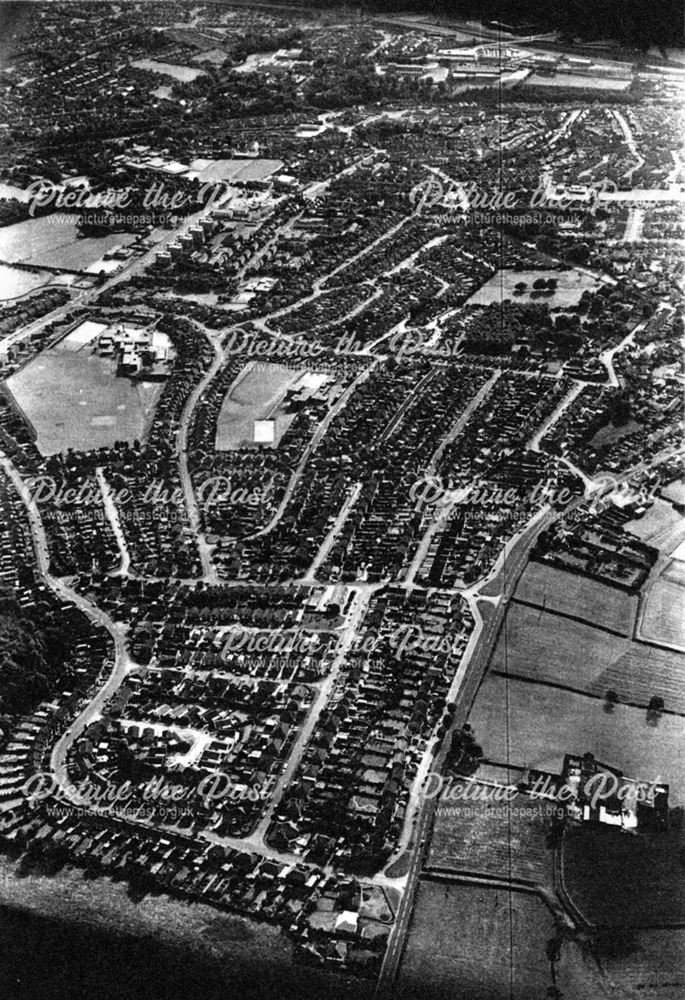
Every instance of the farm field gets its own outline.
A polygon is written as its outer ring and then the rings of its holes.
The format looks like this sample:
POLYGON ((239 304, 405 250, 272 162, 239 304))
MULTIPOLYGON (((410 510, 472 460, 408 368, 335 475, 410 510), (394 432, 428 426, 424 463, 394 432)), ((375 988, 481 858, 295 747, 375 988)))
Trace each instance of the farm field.
POLYGON ((646 598, 641 625, 641 633, 644 638, 685 647, 685 563, 675 559, 665 569, 657 580, 652 585, 646 598))
POLYGON ((577 304, 585 290, 593 291, 600 287, 600 282, 581 272, 573 270, 563 271, 548 270, 518 271, 504 269, 499 271, 468 299, 468 305, 486 305, 508 299, 520 303, 541 302, 553 309, 577 304), (553 278, 558 282, 555 292, 549 295, 531 296, 533 283, 538 278, 546 279, 553 278), (525 281, 527 289, 520 295, 514 293, 515 284, 525 281))
MULTIPOLYGON (((554 803, 533 799, 524 794, 519 794, 510 802, 502 801, 452 800, 438 806, 431 838, 427 868, 447 868, 462 872, 479 873, 551 886, 553 882, 552 855, 546 847, 546 838, 555 809, 554 803)), ((467 783, 470 792, 492 792, 493 788, 477 783, 467 783)))
POLYGON ((144 436, 164 386, 163 382, 147 383, 116 377, 116 360, 78 351, 53 349, 45 351, 7 380, 7 385, 18 404, 31 422, 37 434, 37 446, 43 455, 49 455, 64 451, 70 447, 77 451, 112 446, 117 439, 131 441, 144 436))
POLYGON ((287 389, 297 381, 302 372, 282 365, 261 363, 257 366, 246 367, 237 383, 223 401, 217 423, 216 450, 232 450, 254 443, 254 421, 275 416, 275 443, 278 443, 294 418, 294 413, 279 413, 275 412, 287 389))
POLYGON ((611 995, 618 1000, 641 1000, 647 995, 653 1000, 681 1000, 685 989, 685 929, 675 928, 643 929, 630 934, 624 954, 614 955, 601 955, 600 964, 610 981, 618 980, 621 988, 611 995))
POLYGON ((684 845, 683 823, 672 822, 669 830, 635 837, 624 836, 618 831, 600 826, 566 830, 562 847, 562 863, 565 888, 573 901, 591 922, 603 926, 624 926, 631 927, 681 923, 685 917, 685 872, 679 859, 684 845))
POLYGON ((548 611, 572 615, 590 623, 620 632, 626 636, 631 634, 638 603, 638 596, 578 574, 570 573, 545 563, 531 561, 522 575, 515 594, 515 600, 543 607, 548 611))
POLYGON ((486 760, 505 764, 507 756, 507 731, 511 764, 558 772, 566 752, 592 752, 602 762, 616 767, 632 777, 647 781, 660 779, 669 784, 671 805, 685 805, 685 790, 682 779, 685 769, 685 718, 664 714, 655 726, 648 724, 645 710, 618 704, 611 713, 606 713, 602 701, 565 690, 509 679, 507 697, 505 677, 491 673, 484 679, 469 718, 483 748, 486 760), (509 708, 507 720, 506 703, 509 708))
POLYGON ((548 683, 603 698, 610 688, 618 694, 619 701, 646 707, 654 694, 661 694, 668 710, 685 714, 685 654, 663 649, 601 631, 591 626, 532 607, 514 602, 510 607, 490 665, 490 670, 529 680, 548 683))
MULTIPOLYGON (((553 933, 553 917, 536 895, 445 881, 422 880, 419 884, 416 901, 395 994, 398 1000, 529 1000, 545 997, 552 980, 544 947, 553 933), (430 981, 430 995, 425 989, 430 981)), ((557 980, 566 1000, 600 1000, 605 997, 596 965, 589 959, 583 959, 573 943, 564 944, 557 970, 557 980)))

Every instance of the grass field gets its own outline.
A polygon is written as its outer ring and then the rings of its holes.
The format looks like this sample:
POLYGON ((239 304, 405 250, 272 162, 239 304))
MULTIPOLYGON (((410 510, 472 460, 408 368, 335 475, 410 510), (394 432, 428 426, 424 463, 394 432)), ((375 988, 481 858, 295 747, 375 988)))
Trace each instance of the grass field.
POLYGON ((37 447, 45 456, 61 452, 70 447, 77 451, 113 445, 116 440, 132 441, 143 436, 163 388, 163 383, 132 382, 128 379, 116 377, 116 361, 80 351, 75 352, 56 349, 45 351, 7 380, 8 387, 37 432, 37 447))
POLYGON ((275 438, 276 445, 294 418, 294 413, 286 414, 275 412, 288 387, 297 382, 300 372, 282 365, 261 363, 257 366, 244 371, 239 381, 223 401, 217 423, 216 450, 233 450, 242 446, 252 444, 254 440, 254 420, 276 417, 275 438))
MULTIPOLYGON (((659 578, 654 582, 646 598, 641 627, 642 636, 645 638, 685 647, 685 563, 674 560, 665 569, 659 578)), ((682 669, 685 673, 685 656, 682 669)))
POLYGON ((654 694, 662 695, 669 711, 685 713, 685 654, 658 648, 601 631, 591 626, 526 605, 514 603, 510 608, 490 665, 492 670, 527 679, 555 684, 603 698, 609 688, 617 692, 620 701, 646 707, 654 694))
POLYGON ((576 616, 592 624, 600 625, 627 635, 631 634, 637 608, 637 596, 580 575, 567 572, 545 563, 530 562, 520 580, 515 596, 517 600, 544 607, 548 610, 576 616))
MULTIPOLYGON (((540 800, 534 801, 527 795, 519 794, 510 802, 453 800, 440 805, 437 809, 428 858, 428 867, 448 868, 456 871, 497 876, 501 878, 551 886, 553 881, 552 856, 545 844, 554 810, 554 804, 540 800)), ((492 788, 477 784, 468 786, 470 791, 488 791, 492 788)))
MULTIPOLYGON (((553 920, 547 908, 535 895, 451 882, 422 881, 419 886, 398 984, 393 995, 400 1000, 543 1000, 552 981, 545 950, 546 943, 553 934, 553 920)), ((592 962, 583 960, 574 943, 564 944, 557 972, 557 979, 566 1000, 600 1000, 604 996, 596 967, 592 962)))
POLYGON ((81 271, 102 258, 105 252, 115 246, 128 245, 137 237, 134 233, 119 233, 104 236, 80 238, 75 216, 66 216, 61 213, 27 219, 0 229, 0 258, 8 263, 22 261, 33 264, 81 271))
POLYGON ((633 778, 650 781, 660 778, 671 785, 670 800, 673 806, 685 804, 685 788, 681 779, 685 769, 685 719, 679 716, 664 715, 656 726, 648 724, 645 710, 618 704, 611 714, 606 714, 601 700, 559 689, 510 679, 507 692, 506 679, 500 675, 489 674, 481 686, 469 718, 487 760, 507 762, 507 730, 511 764, 558 772, 565 753, 590 751, 602 762, 619 768, 633 778))
POLYGON ((524 85, 562 89, 572 88, 586 90, 590 89, 601 90, 626 91, 632 83, 630 77, 626 79, 614 79, 601 76, 588 76, 566 73, 549 76, 534 73, 525 81, 524 85))
POLYGON ((141 59, 131 63, 134 68, 138 68, 165 75, 170 76, 177 80, 185 82, 189 82, 204 74, 203 70, 182 65, 171 64, 157 61, 152 59, 141 59))
POLYGON ((565 887, 572 899, 590 921, 601 926, 624 926, 633 927, 679 923, 685 919, 685 871, 679 857, 685 844, 682 825, 678 828, 673 824, 668 831, 635 837, 625 836, 607 827, 567 829, 563 839, 562 860, 565 887))
POLYGON ((658 544, 659 538, 668 533, 669 529, 673 529, 682 523, 682 518, 671 504, 659 498, 640 519, 626 523, 626 528, 629 532, 649 544, 658 544))
POLYGON ((199 179, 206 182, 224 180, 229 182, 261 180, 270 176, 284 166, 281 160, 258 158, 235 158, 205 161, 193 161, 190 166, 192 171, 197 173, 199 179))
POLYGON ((575 270, 561 271, 550 270, 518 271, 504 269, 499 271, 480 288, 468 301, 468 305, 486 305, 508 299, 523 304, 538 302, 556 308, 577 304, 585 290, 593 291, 601 285, 598 281, 583 273, 575 270), (546 279, 553 278, 558 281, 557 288, 553 294, 530 297, 533 290, 533 282, 539 278, 546 279), (515 284, 524 281, 528 287, 520 296, 514 293, 515 284))

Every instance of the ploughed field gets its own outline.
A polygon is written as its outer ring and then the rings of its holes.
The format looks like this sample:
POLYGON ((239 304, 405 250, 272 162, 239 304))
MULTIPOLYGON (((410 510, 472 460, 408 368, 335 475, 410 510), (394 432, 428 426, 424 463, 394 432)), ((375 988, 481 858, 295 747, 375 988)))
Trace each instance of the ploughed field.
MULTIPOLYGON (((433 879, 420 881, 395 995, 400 1000, 529 1000, 545 997, 553 981, 545 948, 554 931, 552 914, 535 894, 433 879)), ((566 1000, 598 1000, 603 994, 599 974, 593 962, 582 956, 575 942, 564 942, 556 971, 557 982, 566 1000)))
POLYGON ((493 787, 479 782, 454 782, 474 797, 443 800, 437 809, 427 862, 427 868, 482 874, 507 880, 520 880, 534 884, 551 885, 553 878, 551 851, 547 847, 547 836, 556 807, 553 803, 519 793, 509 802, 491 797, 481 802, 474 796, 493 792, 493 787))
POLYGON ((490 671, 531 682, 554 685, 603 699, 609 689, 616 692, 621 703, 646 707, 653 696, 662 696, 668 711, 685 714, 685 654, 628 639, 575 620, 531 606, 515 602, 511 604, 490 665, 490 671))
POLYGON ((579 574, 570 573, 545 563, 532 561, 528 565, 519 582, 515 597, 517 601, 542 607, 548 611, 573 616, 589 623, 627 635, 631 634, 637 609, 637 596, 579 574))

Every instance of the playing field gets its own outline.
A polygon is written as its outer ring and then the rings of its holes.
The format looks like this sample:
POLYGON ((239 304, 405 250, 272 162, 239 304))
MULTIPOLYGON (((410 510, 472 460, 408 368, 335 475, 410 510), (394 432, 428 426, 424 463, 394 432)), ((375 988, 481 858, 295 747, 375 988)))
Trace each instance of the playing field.
POLYGON ((254 421, 270 418, 275 420, 275 443, 277 444, 294 419, 294 413, 281 413, 278 407, 288 388, 294 384, 302 373, 282 365, 259 362, 246 367, 238 381, 224 399, 217 422, 216 450, 231 450, 254 443, 254 421))
POLYGON ((562 89, 601 90, 625 91, 631 86, 631 78, 624 79, 608 78, 601 76, 587 76, 576 74, 566 73, 549 76, 534 73, 524 82, 524 86, 533 86, 562 89))
POLYGON ((228 182, 240 182, 262 180, 276 172, 283 166, 283 162, 279 160, 254 157, 234 158, 215 160, 198 160, 191 162, 190 168, 192 172, 196 172, 199 179, 206 182, 224 180, 228 182))
MULTIPOLYGON (((540 899, 534 895, 452 882, 420 881, 395 995, 400 1000, 543 1000, 552 981, 544 946, 554 933, 552 916, 540 899)), ((557 971, 557 981, 566 1000, 596 1000, 603 996, 595 963, 582 959, 574 942, 563 944, 557 971)))
POLYGON ((543 607, 547 610, 574 616, 590 623, 627 635, 631 634, 637 608, 638 596, 578 574, 570 573, 542 562, 530 562, 522 575, 515 594, 515 600, 543 607))
POLYGON ((500 675, 489 674, 481 686, 469 718, 487 759, 505 764, 508 756, 512 764, 559 773, 565 752, 582 753, 590 751, 602 762, 616 767, 634 778, 648 781, 660 779, 669 784, 671 805, 685 804, 685 789, 682 779, 685 768, 685 717, 664 714, 655 726, 649 723, 644 709, 620 705, 607 714, 602 701, 565 690, 518 680, 508 680, 500 675))
POLYGON ((133 382, 126 378, 117 377, 115 360, 84 352, 54 349, 44 352, 7 380, 8 387, 21 408, 33 425, 37 435, 37 446, 43 455, 51 455, 72 448, 77 451, 112 446, 116 440, 132 441, 143 437, 163 388, 163 382, 149 383, 133 382))
POLYGON ((467 302, 471 305, 485 305, 509 299, 522 304, 537 302, 553 307, 563 307, 577 304, 585 290, 595 291, 601 284, 595 279, 583 273, 572 269, 567 271, 542 270, 528 271, 517 271, 504 269, 499 271, 480 288, 467 302), (557 287, 553 294, 531 295, 535 290, 532 283, 539 278, 546 279, 554 278, 557 282, 557 287), (522 294, 515 294, 515 286, 522 281, 527 285, 522 294))
POLYGON ((66 216, 59 212, 52 215, 29 218, 0 229, 0 259, 7 262, 22 261, 33 264, 82 271, 103 257, 104 253, 116 246, 128 245, 136 239, 136 234, 120 232, 100 237, 80 237, 76 222, 76 216, 66 216))

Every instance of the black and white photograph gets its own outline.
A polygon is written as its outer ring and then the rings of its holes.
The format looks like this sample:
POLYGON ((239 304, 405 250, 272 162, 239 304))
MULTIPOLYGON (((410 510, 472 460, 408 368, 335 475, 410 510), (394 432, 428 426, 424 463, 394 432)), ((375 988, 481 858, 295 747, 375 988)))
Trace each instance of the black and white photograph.
POLYGON ((685 996, 685 48, 682 0, 0 0, 0 1000, 683 1000, 685 996))

